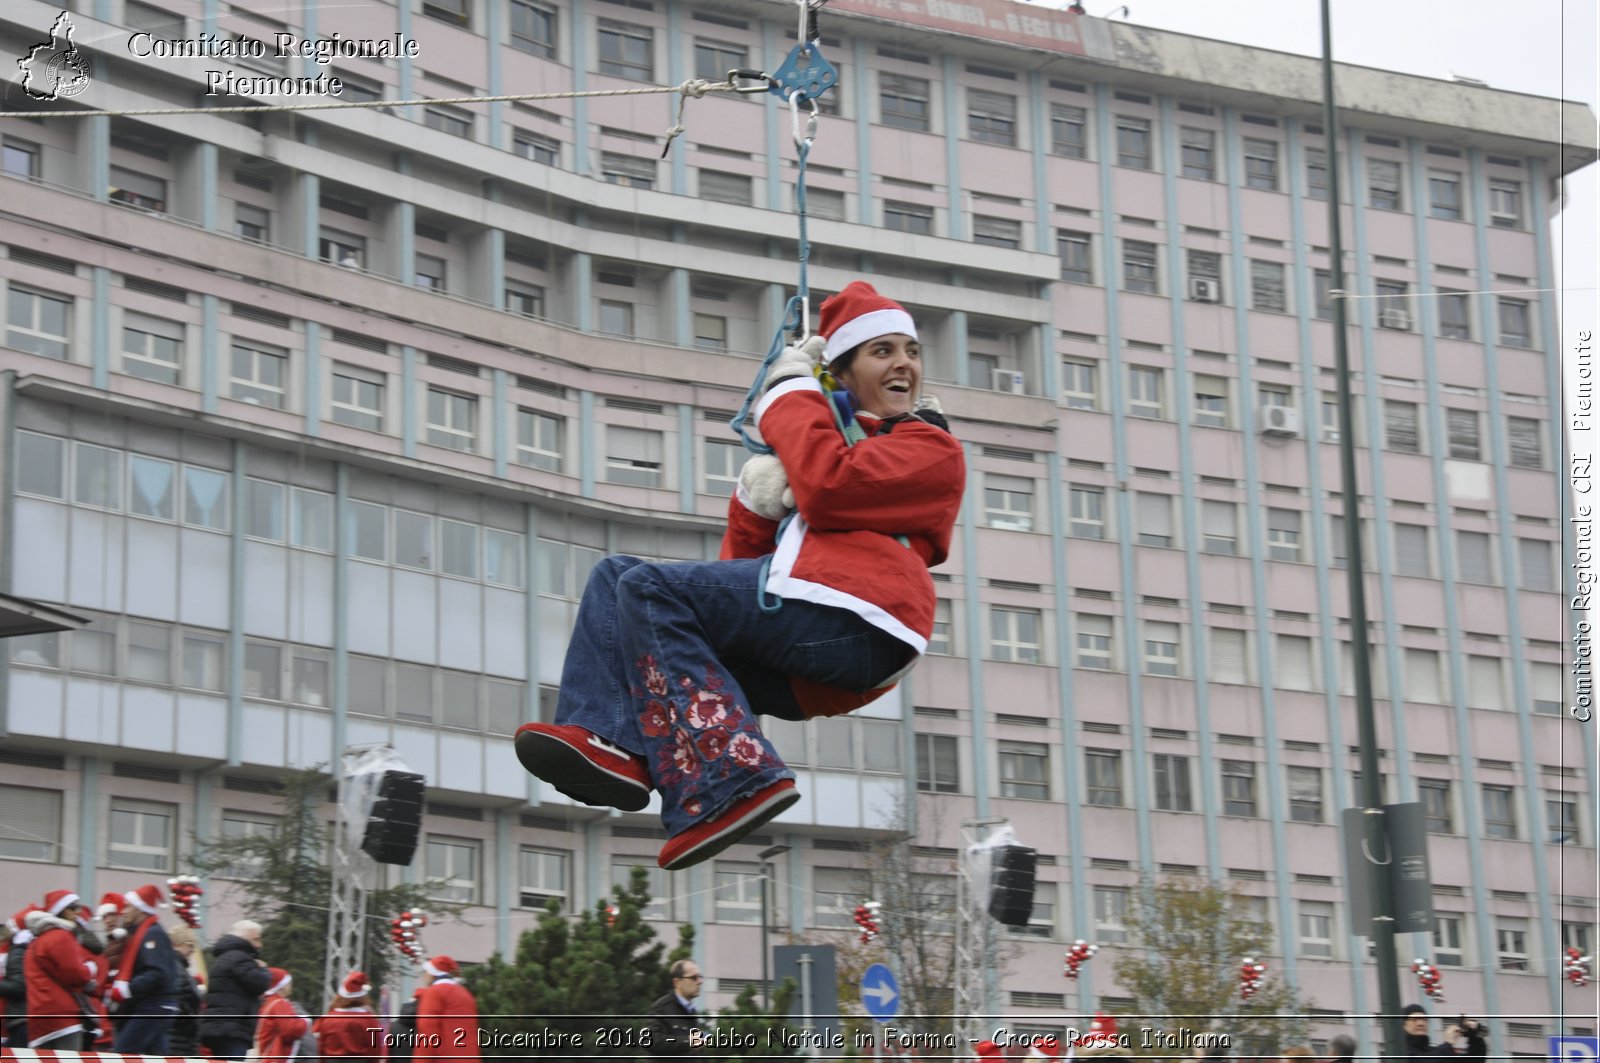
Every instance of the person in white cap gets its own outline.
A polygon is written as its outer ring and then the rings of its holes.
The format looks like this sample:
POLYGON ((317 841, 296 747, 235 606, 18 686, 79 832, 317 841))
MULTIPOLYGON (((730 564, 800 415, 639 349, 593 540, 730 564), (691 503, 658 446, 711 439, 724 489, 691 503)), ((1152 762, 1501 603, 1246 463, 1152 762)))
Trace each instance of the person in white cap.
POLYGON ((668 839, 657 859, 669 871, 705 861, 799 801, 793 774, 761 731, 756 713, 794 720, 853 711, 889 690, 925 650, 933 629, 936 598, 929 569, 945 560, 965 487, 964 453, 938 414, 917 407, 923 372, 915 322, 905 309, 858 280, 821 305, 819 336, 782 352, 766 376, 766 390, 755 411, 760 434, 776 455, 748 460, 733 498, 719 561, 657 563, 626 556, 607 557, 590 574, 564 665, 554 723, 526 723, 515 736, 516 753, 527 770, 582 803, 638 811, 658 792, 668 839))
POLYGON ((168 935, 159 922, 158 910, 165 905, 161 887, 148 883, 124 894, 127 907, 122 918, 128 932, 107 985, 107 998, 116 1017, 115 1052, 130 1054, 167 1055, 169 1033, 178 1013, 177 993, 179 986, 178 961, 168 935))
POLYGON ((458 981, 459 964, 447 955, 436 955, 425 961, 424 970, 431 980, 421 996, 417 1011, 416 1040, 413 1059, 418 1063, 431 1059, 459 1061, 480 1059, 479 1030, 476 1001, 471 992, 458 981))

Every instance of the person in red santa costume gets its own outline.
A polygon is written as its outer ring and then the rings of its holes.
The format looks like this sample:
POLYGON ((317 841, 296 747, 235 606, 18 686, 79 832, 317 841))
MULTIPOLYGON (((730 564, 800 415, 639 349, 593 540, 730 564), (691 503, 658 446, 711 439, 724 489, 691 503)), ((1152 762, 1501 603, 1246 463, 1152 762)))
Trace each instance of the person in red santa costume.
POLYGON ((514 741, 524 768, 577 801, 637 812, 659 791, 667 838, 657 862, 669 870, 692 866, 722 851, 799 800, 793 774, 761 731, 756 713, 795 721, 852 711, 888 691, 927 648, 937 602, 929 569, 945 560, 965 487, 964 453, 937 410, 917 406, 923 372, 915 323, 906 309, 857 280, 821 305, 819 335, 783 351, 769 369, 755 415, 759 433, 775 453, 747 460, 733 497, 719 561, 654 563, 627 556, 607 557, 590 574, 564 665, 554 724, 524 724, 514 741), (830 396, 819 373, 841 387, 830 396))
POLYGON ((428 1059, 479 1060, 480 1052, 476 1002, 470 991, 458 982, 459 966, 450 956, 439 955, 426 960, 424 969, 431 979, 420 999, 417 1011, 414 1059, 419 1063, 428 1059))
POLYGON ((255 1052, 258 1063, 286 1063, 293 1054, 296 1045, 307 1033, 310 1025, 309 1020, 297 1012, 288 997, 292 984, 292 975, 280 968, 269 968, 270 986, 263 996, 257 1019, 255 1035, 255 1052))
POLYGON ((25 923, 34 936, 27 949, 24 963, 27 990, 28 1048, 75 1051, 85 1048, 85 1032, 91 1040, 97 1032, 84 1030, 85 995, 92 992, 100 973, 98 964, 86 954, 78 938, 78 917, 83 907, 76 892, 59 889, 46 895, 44 908, 27 913, 25 923))
POLYGON ((363 972, 355 971, 344 977, 326 1013, 317 1019, 313 1025, 320 1054, 325 1057, 340 1057, 371 1061, 384 1057, 384 1036, 371 1003, 371 984, 363 972))

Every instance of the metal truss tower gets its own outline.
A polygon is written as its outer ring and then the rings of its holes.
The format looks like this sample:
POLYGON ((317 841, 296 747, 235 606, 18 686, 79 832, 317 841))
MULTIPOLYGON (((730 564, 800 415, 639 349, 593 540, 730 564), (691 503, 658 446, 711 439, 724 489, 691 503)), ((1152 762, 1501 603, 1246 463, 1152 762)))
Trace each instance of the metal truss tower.
POLYGON ((351 747, 345 751, 338 781, 338 814, 335 818, 330 857, 329 939, 324 974, 324 985, 331 992, 348 973, 361 967, 366 935, 367 897, 373 884, 375 863, 360 847, 365 823, 353 823, 348 810, 359 805, 355 767, 358 759, 373 747, 351 747))
POLYGON ((990 884, 989 855, 981 846, 993 828, 1008 823, 1006 819, 965 820, 961 825, 963 845, 958 860, 955 933, 955 966, 953 990, 953 1026, 958 1046, 969 1045, 985 1038, 992 1027, 992 996, 995 922, 987 911, 990 884))

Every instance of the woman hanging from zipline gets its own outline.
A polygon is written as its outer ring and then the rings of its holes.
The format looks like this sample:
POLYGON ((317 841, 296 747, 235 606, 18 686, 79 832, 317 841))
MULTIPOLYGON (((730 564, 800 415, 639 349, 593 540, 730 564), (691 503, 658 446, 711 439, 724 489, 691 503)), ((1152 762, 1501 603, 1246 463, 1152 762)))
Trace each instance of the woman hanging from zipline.
POLYGON ((598 562, 586 585, 562 674, 554 724, 526 723, 515 736, 517 756, 528 771, 579 802, 631 811, 646 808, 652 790, 661 792, 663 823, 669 835, 657 862, 669 871, 697 864, 728 847, 799 800, 792 772, 759 727, 757 713, 794 721, 849 712, 882 695, 906 674, 926 647, 934 623, 935 593, 928 569, 945 560, 965 488, 964 452, 935 408, 917 408, 923 371, 914 321, 906 310, 858 280, 821 304, 819 336, 784 350, 771 365, 755 414, 760 435, 774 452, 747 460, 732 501, 719 561, 656 562, 615 555, 598 562))

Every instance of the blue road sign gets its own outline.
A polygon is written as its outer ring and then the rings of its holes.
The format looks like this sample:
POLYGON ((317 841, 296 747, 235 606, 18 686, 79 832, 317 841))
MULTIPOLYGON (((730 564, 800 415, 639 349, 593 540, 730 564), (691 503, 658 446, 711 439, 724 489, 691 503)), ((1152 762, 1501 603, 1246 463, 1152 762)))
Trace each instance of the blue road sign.
POLYGON ((876 1021, 885 1022, 893 1020, 899 1013, 900 996, 896 980, 889 968, 882 964, 873 964, 866 969, 861 978, 861 998, 868 1012, 876 1021))
POLYGON ((1552 1063, 1595 1063, 1600 1057, 1600 1038, 1584 1036, 1549 1036, 1549 1056, 1552 1063))

